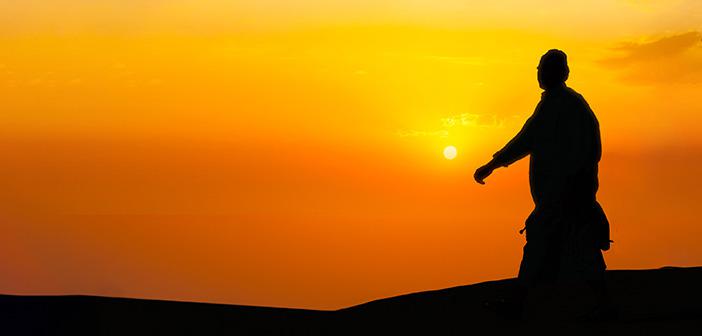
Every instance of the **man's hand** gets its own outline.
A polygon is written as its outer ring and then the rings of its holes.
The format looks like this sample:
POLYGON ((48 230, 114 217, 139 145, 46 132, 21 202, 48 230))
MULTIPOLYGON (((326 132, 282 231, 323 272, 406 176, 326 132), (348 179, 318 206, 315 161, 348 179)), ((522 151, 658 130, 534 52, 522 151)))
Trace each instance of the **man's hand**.
POLYGON ((493 171, 496 168, 490 163, 487 164, 477 169, 474 174, 474 178, 477 183, 481 184, 485 184, 484 179, 491 175, 493 171))

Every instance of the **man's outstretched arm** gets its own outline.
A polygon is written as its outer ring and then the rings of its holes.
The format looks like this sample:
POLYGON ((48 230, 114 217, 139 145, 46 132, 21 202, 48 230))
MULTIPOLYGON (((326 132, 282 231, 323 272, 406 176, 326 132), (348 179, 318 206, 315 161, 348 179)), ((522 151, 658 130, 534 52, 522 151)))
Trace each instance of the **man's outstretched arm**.
POLYGON ((540 108, 540 104, 536 107, 536 111, 525 123, 519 133, 500 150, 494 154, 491 161, 477 169, 474 174, 474 178, 478 184, 485 184, 484 179, 491 175, 494 170, 500 167, 506 167, 530 154, 531 150, 533 128, 534 119, 540 108))

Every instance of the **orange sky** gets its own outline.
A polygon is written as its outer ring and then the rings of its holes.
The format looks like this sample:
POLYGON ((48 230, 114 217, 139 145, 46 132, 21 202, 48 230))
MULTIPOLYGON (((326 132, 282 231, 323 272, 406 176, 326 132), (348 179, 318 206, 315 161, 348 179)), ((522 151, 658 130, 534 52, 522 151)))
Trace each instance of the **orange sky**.
POLYGON ((604 147, 599 198, 611 220, 614 248, 605 255, 610 269, 702 264, 701 230, 695 212, 702 184, 696 168, 702 163, 702 102, 699 98, 702 75, 702 6, 699 1, 589 1, 586 8, 574 1, 502 1, 495 5, 465 1, 295 1, 153 0, 145 1, 29 0, 0 3, 0 101, 3 107, 0 128, 0 292, 28 294, 90 294, 327 309, 340 308, 380 297, 515 276, 524 239, 517 233, 531 208, 525 161, 495 173, 484 187, 472 182, 472 172, 513 135, 536 106, 540 92, 535 77, 538 58, 550 47, 567 51, 572 71, 568 84, 584 95, 600 119, 604 147), (450 144, 459 150, 456 160, 444 160, 442 150, 450 144))

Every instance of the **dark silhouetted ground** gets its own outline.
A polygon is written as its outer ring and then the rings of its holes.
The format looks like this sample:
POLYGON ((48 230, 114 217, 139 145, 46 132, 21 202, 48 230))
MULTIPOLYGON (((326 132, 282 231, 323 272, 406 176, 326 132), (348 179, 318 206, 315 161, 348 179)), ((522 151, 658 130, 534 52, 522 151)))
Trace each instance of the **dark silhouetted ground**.
POLYGON ((0 295, 0 335, 297 335, 380 334, 397 335, 408 334, 431 335, 511 334, 546 330, 589 335, 616 334, 702 334, 702 267, 690 268, 667 268, 654 270, 608 271, 607 276, 613 304, 618 313, 605 314, 608 320, 582 321, 577 317, 593 303, 586 290, 564 289, 551 296, 540 293, 533 294, 528 301, 526 320, 518 321, 503 320, 481 306, 482 301, 503 295, 513 280, 503 280, 399 296, 375 301, 335 311, 322 311, 165 301, 83 296, 24 296, 0 295))

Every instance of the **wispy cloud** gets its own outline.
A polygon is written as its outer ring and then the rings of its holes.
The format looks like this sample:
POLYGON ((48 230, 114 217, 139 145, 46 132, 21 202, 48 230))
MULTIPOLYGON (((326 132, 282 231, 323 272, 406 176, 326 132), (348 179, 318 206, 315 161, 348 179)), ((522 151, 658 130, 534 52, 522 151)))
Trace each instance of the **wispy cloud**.
POLYGON ((442 118, 441 120, 444 127, 449 128, 457 126, 472 127, 500 127, 504 126, 504 120, 498 120, 497 115, 484 115, 468 113, 461 113, 461 114, 449 116, 450 117, 442 118))
POLYGON ((439 120, 440 127, 432 130, 400 130, 395 133, 403 137, 417 137, 424 136, 445 138, 449 136, 451 131, 456 128, 461 128, 461 130, 468 128, 502 128, 507 124, 520 119, 520 116, 514 115, 509 117, 501 118, 493 114, 487 114, 462 113, 458 114, 450 115, 439 120))
POLYGON ((626 42, 612 48, 613 55, 601 60, 600 64, 608 68, 620 71, 622 79, 628 82, 642 84, 666 83, 679 82, 700 82, 700 75, 702 71, 702 33, 693 31, 640 42, 626 42))

